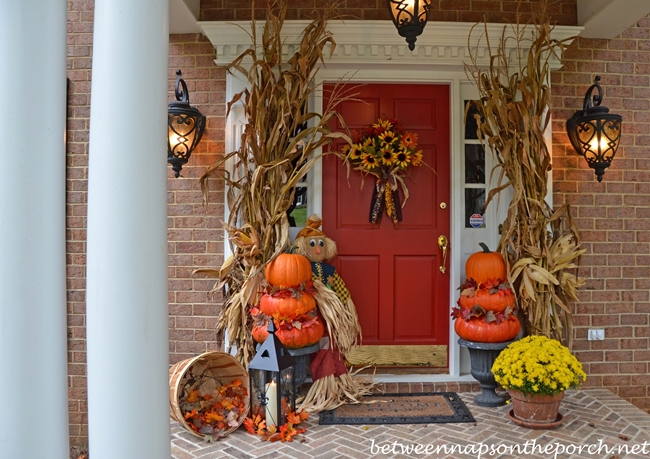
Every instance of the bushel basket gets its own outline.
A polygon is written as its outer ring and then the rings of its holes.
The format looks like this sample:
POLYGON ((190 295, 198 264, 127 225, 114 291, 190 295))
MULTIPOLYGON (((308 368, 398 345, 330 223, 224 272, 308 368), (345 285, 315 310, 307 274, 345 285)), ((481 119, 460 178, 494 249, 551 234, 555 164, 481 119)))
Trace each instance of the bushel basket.
POLYGON ((202 380, 198 387, 200 395, 209 394, 221 386, 229 384, 238 379, 241 381, 241 387, 245 388, 247 394, 244 398, 244 408, 238 417, 236 426, 230 426, 219 432, 219 436, 224 436, 235 430, 241 425, 248 414, 250 403, 250 383, 248 374, 244 367, 230 354, 220 351, 211 351, 176 363, 169 369, 170 381, 170 416, 188 430, 192 434, 201 438, 206 437, 191 428, 187 422, 181 409, 179 400, 183 393, 184 375, 192 375, 202 380))

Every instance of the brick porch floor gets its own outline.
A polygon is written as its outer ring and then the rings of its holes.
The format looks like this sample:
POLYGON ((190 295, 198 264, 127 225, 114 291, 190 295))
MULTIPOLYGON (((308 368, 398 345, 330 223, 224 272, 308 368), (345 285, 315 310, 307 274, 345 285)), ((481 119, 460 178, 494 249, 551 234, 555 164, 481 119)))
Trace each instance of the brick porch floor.
POLYGON ((650 415, 627 402, 605 389, 599 389, 567 392, 560 411, 564 416, 564 423, 554 430, 532 430, 517 426, 507 418, 507 412, 511 409, 509 405, 497 408, 478 407, 473 401, 475 393, 461 391, 469 386, 461 384, 458 388, 459 394, 474 416, 476 423, 413 425, 319 426, 316 414, 307 421, 307 429, 301 440, 283 444, 263 442, 241 428, 214 444, 208 444, 186 432, 179 424, 172 422, 172 459, 268 458, 291 458, 478 458, 479 454, 470 450, 449 452, 453 446, 465 448, 473 444, 505 448, 509 445, 521 445, 523 453, 510 454, 497 450, 495 454, 484 453, 479 457, 507 459, 528 458, 588 458, 621 459, 650 458, 650 415), (583 453, 555 454, 563 446, 569 449, 584 445, 583 453), (422 445, 422 453, 402 454, 401 447, 422 445), (614 450, 607 451, 603 447, 614 448, 628 446, 630 452, 637 445, 637 454, 614 450), (437 455, 434 450, 438 446, 449 448, 447 455, 442 448, 437 455), (423 449, 432 444, 429 455, 423 449), (586 448, 593 444, 591 452, 586 448), (542 451, 546 447, 551 448, 546 452, 542 451))

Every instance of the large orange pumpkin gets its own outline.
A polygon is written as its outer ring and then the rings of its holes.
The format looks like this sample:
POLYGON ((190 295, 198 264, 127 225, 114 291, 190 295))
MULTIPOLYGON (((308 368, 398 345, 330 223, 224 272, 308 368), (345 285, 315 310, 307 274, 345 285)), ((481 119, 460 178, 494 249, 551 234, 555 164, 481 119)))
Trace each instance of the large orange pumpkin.
POLYGON ((468 259, 465 266, 466 273, 466 277, 480 283, 484 283, 490 280, 497 280, 501 282, 507 281, 506 265, 501 253, 497 252, 491 252, 485 243, 478 244, 483 248, 483 252, 477 252, 471 255, 468 259))
POLYGON ((520 330, 520 322, 514 315, 510 315, 508 318, 499 324, 494 321, 489 323, 485 322, 484 318, 473 317, 468 320, 458 318, 455 322, 454 328, 459 337, 468 341, 489 343, 506 342, 516 337, 520 330))
POLYGON ((478 305, 482 307, 485 311, 502 312, 509 306, 513 307, 515 302, 513 293, 507 290, 497 293, 492 294, 488 291, 483 289, 478 289, 474 296, 461 295, 459 299, 459 305, 464 308, 471 309, 473 306, 478 305))
POLYGON ((299 298, 291 297, 285 298, 264 294, 259 305, 259 309, 265 314, 272 317, 277 320, 293 319, 299 315, 312 311, 316 306, 315 299, 311 296, 303 293, 299 298))
MULTIPOLYGON (((283 345, 289 349, 296 349, 310 346, 317 343, 324 334, 324 326, 318 317, 311 325, 299 329, 295 327, 289 330, 280 328, 274 333, 283 345)), ((252 335, 255 340, 260 343, 264 342, 268 335, 267 324, 253 327, 252 335)))
POLYGON ((269 263, 266 266, 265 274, 268 282, 272 285, 285 287, 296 286, 311 279, 312 273, 311 264, 307 258, 298 254, 294 254, 282 253, 269 263))

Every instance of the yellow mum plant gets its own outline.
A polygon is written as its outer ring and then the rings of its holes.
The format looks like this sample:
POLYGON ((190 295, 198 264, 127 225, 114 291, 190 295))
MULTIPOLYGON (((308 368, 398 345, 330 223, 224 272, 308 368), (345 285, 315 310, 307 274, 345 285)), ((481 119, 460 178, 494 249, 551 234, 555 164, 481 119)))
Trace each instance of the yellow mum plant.
POLYGON ((503 388, 517 390, 527 395, 539 394, 544 395, 554 395, 571 388, 578 388, 586 378, 581 364, 576 357, 571 354, 569 349, 556 340, 541 336, 529 336, 511 344, 499 354, 492 367, 492 372, 496 380, 503 388))

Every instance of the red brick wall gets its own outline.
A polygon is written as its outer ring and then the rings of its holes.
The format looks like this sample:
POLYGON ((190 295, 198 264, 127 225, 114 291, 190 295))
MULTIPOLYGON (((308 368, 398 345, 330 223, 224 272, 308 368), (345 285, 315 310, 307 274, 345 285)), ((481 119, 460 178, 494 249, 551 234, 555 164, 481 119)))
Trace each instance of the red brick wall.
MULTIPOLYGON (((214 330, 221 299, 219 295, 210 300, 208 293, 215 282, 191 275, 195 268, 220 266, 223 258, 222 233, 218 219, 223 215, 223 186, 213 180, 209 208, 204 208, 198 179, 206 168, 213 163, 224 150, 225 100, 225 70, 214 65, 215 50, 208 40, 199 34, 170 36, 169 57, 169 100, 173 100, 173 87, 176 78, 175 69, 181 69, 189 91, 191 104, 208 117, 203 139, 179 178, 175 179, 170 167, 168 183, 168 239, 170 363, 219 347, 214 330)), ((90 105, 93 17, 93 0, 70 0, 68 4, 68 77, 70 81, 68 104, 67 173, 67 293, 68 297, 69 389, 70 435, 72 444, 82 445, 87 442, 86 346, 85 335, 85 268, 88 136, 90 105)), ((161 162, 166 153, 161 150, 161 162)))
POLYGON ((68 371, 70 435, 72 444, 83 444, 87 435, 87 404, 85 322, 85 275, 88 143, 88 133, 90 112, 91 60, 92 51, 93 7, 94 2, 85 0, 68 1, 68 49, 67 74, 69 81, 67 139, 67 208, 66 212, 67 240, 67 290, 68 312, 68 371))
POLYGON ((588 281, 580 293, 580 300, 575 306, 575 349, 589 376, 587 386, 604 386, 643 409, 650 411, 650 342, 650 148, 650 17, 646 17, 614 40, 578 39, 565 54, 564 68, 552 74, 553 111, 554 199, 556 204, 571 203, 586 251, 579 273, 588 281), (582 107, 584 95, 596 75, 600 75, 604 94, 603 104, 623 117, 623 133, 620 147, 611 167, 606 170, 602 183, 598 183, 592 171, 571 147, 565 132, 564 121, 582 107), (586 341, 588 328, 605 328, 605 341, 586 341))
MULTIPOLYGON (((518 10, 521 14, 522 20, 526 21, 534 10, 540 5, 541 0, 432 0, 429 21, 440 21, 475 22, 486 19, 491 23, 516 22, 518 10)), ((201 0, 200 20, 209 21, 232 20, 247 20, 251 18, 252 0, 201 0)), ((390 20, 386 0, 344 0, 339 2, 342 6, 338 11, 344 19, 383 20, 390 20)), ((557 24, 566 25, 577 25, 576 0, 555 0, 547 10, 557 24)), ((288 0, 287 19, 310 19, 315 9, 325 3, 323 0, 288 0)), ((256 0, 255 18, 264 18, 266 0, 256 0)))
POLYGON ((192 270, 203 267, 219 267, 223 260, 223 234, 219 221, 224 215, 223 181, 211 180, 210 207, 203 206, 199 179, 208 166, 212 165, 224 151, 225 119, 226 110, 225 97, 225 68, 219 68, 214 64, 215 54, 214 48, 205 37, 198 34, 170 35, 170 91, 175 83, 175 69, 181 69, 189 91, 191 105, 197 107, 207 118, 206 130, 200 143, 177 180, 169 167, 168 194, 168 221, 170 345, 170 363, 175 362, 218 347, 215 333, 216 319, 219 311, 221 296, 210 299, 208 294, 214 284, 214 280, 193 276, 192 270))

